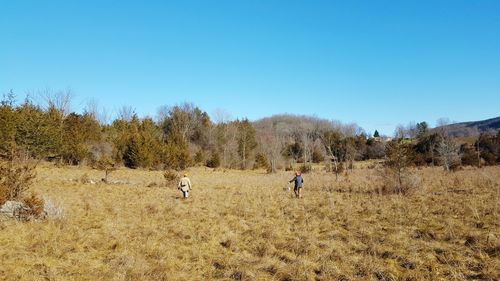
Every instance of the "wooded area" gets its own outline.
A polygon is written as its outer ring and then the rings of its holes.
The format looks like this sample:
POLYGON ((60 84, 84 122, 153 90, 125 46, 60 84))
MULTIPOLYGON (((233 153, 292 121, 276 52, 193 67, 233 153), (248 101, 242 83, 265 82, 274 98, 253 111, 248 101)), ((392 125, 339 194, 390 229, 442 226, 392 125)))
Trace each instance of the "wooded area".
POLYGON ((394 147, 390 142, 407 146, 409 165, 441 165, 447 170, 455 169, 461 165, 494 165, 500 162, 500 134, 482 134, 475 141, 466 143, 447 135, 446 130, 430 129, 426 122, 406 126, 400 126, 396 129, 395 138, 382 138, 376 131, 374 136, 369 136, 357 124, 345 124, 309 116, 279 115, 252 122, 246 119, 230 120, 221 113, 213 120, 201 108, 189 103, 161 107, 155 119, 148 117, 140 118, 130 106, 121 108, 117 117, 111 122, 102 120, 95 104, 89 104, 82 114, 70 112, 71 92, 48 93, 42 96, 43 104, 28 97, 22 102, 18 102, 12 92, 4 96, 0 106, 0 155, 6 160, 19 153, 26 157, 47 160, 69 165, 86 165, 103 168, 122 165, 131 168, 168 169, 183 169, 190 166, 203 165, 214 168, 219 167, 237 169, 263 168, 271 172, 287 168, 296 163, 302 163, 304 172, 314 163, 325 163, 329 171, 338 172, 345 168, 351 168, 354 161, 372 159, 383 159, 391 155, 390 149, 394 147))

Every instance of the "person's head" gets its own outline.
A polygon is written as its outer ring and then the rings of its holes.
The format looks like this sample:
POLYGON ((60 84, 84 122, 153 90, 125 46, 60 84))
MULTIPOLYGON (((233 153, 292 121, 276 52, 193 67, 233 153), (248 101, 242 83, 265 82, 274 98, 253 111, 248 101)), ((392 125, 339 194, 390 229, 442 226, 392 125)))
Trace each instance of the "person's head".
POLYGON ((187 177, 188 177, 188 174, 186 173, 182 176, 187 177))
POLYGON ((301 175, 300 171, 296 170, 298 171, 295 171, 295 176, 300 176, 301 175))

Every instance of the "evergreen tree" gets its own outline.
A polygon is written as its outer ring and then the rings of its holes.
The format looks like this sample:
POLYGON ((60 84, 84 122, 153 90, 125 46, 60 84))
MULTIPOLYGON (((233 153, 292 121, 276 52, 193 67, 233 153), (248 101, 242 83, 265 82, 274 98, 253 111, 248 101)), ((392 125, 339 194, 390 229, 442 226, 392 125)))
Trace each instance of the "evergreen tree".
POLYGON ((211 168, 215 168, 219 167, 221 163, 219 154, 217 153, 213 153, 210 159, 207 161, 206 166, 211 168))
POLYGON ((417 123, 416 126, 417 134, 417 138, 420 139, 426 136, 427 136, 428 132, 428 125, 424 120, 423 122, 417 123))
POLYGON ((171 130, 167 136, 166 141, 164 147, 164 163, 165 167, 173 169, 182 170, 189 166, 190 162, 190 157, 188 149, 188 143, 184 139, 181 132, 177 130, 171 130))
POLYGON ((112 159, 115 163, 122 163, 125 150, 126 150, 128 141, 129 141, 131 129, 130 127, 130 123, 122 119, 118 119, 113 121, 112 125, 104 128, 104 131, 106 135, 106 139, 111 143, 113 148, 112 159))
POLYGON ((44 114, 46 127, 44 133, 44 139, 43 139, 45 146, 45 156, 47 156, 60 159, 62 156, 63 141, 64 119, 64 114, 55 107, 51 106, 44 114))
POLYGON ((284 151, 284 156, 293 159, 293 161, 298 162, 300 157, 303 153, 303 149, 301 144, 299 140, 294 141, 294 142, 287 145, 284 151))
POLYGON ((46 115, 40 107, 35 105, 27 98, 24 103, 15 110, 18 117, 18 122, 15 140, 17 145, 19 146, 29 154, 36 158, 42 158, 48 155, 52 147, 49 132, 48 133, 49 127, 46 115))
POLYGON ((88 114, 81 115, 74 113, 70 113, 64 120, 62 155, 64 162, 75 165, 79 164, 89 156, 91 144, 99 142, 101 138, 101 128, 98 122, 93 117, 88 114))
POLYGON ((392 173, 396 179, 397 185, 394 190, 396 193, 405 194, 411 186, 406 181, 408 177, 409 173, 408 169, 412 163, 413 155, 413 151, 411 148, 410 144, 402 141, 394 141, 387 144, 386 151, 387 160, 386 161, 386 165, 392 173))
POLYGON ((433 166, 437 163, 436 162, 437 150, 440 138, 439 135, 435 134, 428 134, 424 136, 423 136, 418 139, 418 141, 415 146, 415 152, 419 155, 424 159, 425 163, 430 164, 433 166))
POLYGON ((269 166, 267 157, 262 153, 257 153, 255 156, 255 160, 254 169, 256 169, 263 168, 267 170, 270 168, 269 166))
POLYGON ((14 102, 14 96, 11 91, 0 103, 0 156, 5 156, 9 154, 14 149, 15 145, 16 130, 18 125, 18 117, 13 106, 14 102))
POLYGON ((126 145, 126 147, 123 156, 123 162, 126 167, 134 169, 140 167, 143 160, 143 155, 141 155, 140 140, 140 136, 137 134, 133 134, 129 139, 126 145))
POLYGON ((151 118, 146 118, 142 120, 139 130, 140 138, 140 143, 141 163, 141 167, 158 167, 161 162, 161 153, 162 149, 161 138, 161 130, 154 122, 151 118))

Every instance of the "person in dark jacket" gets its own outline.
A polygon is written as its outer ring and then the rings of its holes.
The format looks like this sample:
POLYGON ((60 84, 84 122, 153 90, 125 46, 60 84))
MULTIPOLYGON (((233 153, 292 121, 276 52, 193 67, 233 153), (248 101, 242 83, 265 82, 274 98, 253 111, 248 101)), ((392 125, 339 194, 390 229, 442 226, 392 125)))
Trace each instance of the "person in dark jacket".
POLYGON ((301 190, 302 190, 304 181, 299 171, 297 171, 295 172, 295 176, 292 180, 288 181, 291 183, 294 182, 294 192, 297 198, 301 198, 302 197, 301 190))

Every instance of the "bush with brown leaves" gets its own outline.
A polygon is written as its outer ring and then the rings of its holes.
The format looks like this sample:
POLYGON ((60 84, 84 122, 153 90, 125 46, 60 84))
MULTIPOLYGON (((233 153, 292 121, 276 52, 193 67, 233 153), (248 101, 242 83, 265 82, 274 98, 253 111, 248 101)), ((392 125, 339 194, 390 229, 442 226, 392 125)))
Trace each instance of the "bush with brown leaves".
POLYGON ((25 206, 22 213, 23 216, 37 218, 43 218, 44 216, 44 200, 38 197, 35 193, 31 193, 30 196, 24 197, 22 200, 22 202, 25 206))
POLYGON ((36 164, 31 160, 16 156, 6 161, 0 162, 0 200, 6 201, 9 200, 18 200, 22 198, 24 193, 30 188, 36 176, 35 167, 36 169, 36 164))

